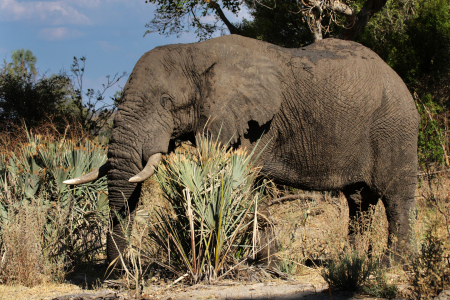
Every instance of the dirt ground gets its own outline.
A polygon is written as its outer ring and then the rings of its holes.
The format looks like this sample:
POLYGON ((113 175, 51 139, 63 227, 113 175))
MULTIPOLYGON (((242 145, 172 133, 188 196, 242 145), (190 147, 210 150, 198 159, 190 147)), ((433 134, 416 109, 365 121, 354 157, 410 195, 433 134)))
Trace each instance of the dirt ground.
MULTIPOLYGON (((270 300, 275 299, 288 300, 301 299, 324 300, 332 299, 336 300, 377 299, 360 295, 355 296, 348 292, 330 291, 325 283, 309 283, 297 281, 275 281, 256 283, 244 283, 229 281, 223 281, 217 284, 211 285, 177 286, 173 287, 165 286, 151 286, 144 288, 142 299, 174 300, 191 299, 244 300, 250 299, 261 300, 270 300)), ((70 300, 134 299, 134 291, 106 290, 101 288, 94 290, 84 290, 75 285, 67 284, 59 285, 44 285, 31 288, 16 286, 0 286, 0 299, 8 300, 35 299, 49 300, 53 299, 64 300, 70 300)), ((307 281, 311 281, 310 277, 307 281)))

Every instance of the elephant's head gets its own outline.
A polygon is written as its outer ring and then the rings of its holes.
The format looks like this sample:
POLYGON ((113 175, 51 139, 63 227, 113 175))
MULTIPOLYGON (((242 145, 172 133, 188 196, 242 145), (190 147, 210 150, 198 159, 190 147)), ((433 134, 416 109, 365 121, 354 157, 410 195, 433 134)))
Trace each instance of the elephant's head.
MULTIPOLYGON (((201 43, 159 47, 143 55, 134 68, 123 91, 123 101, 115 117, 113 130, 109 146, 107 164, 91 174, 66 182, 70 184, 75 184, 92 180, 107 173, 108 179, 109 200, 112 209, 117 211, 124 210, 127 201, 129 209, 133 211, 138 201, 142 182, 152 175, 154 166, 160 161, 161 155, 172 150, 175 139, 190 139, 203 130, 208 122, 207 130, 215 136, 220 132, 220 141, 236 143, 248 133, 249 121, 257 122, 260 126, 270 121, 280 109, 282 94, 278 66, 260 53, 268 50, 269 44, 258 44, 261 49, 245 46, 254 41, 238 36, 227 36, 201 43)), ((116 248, 109 238, 108 247, 108 257, 111 260, 118 255, 116 248)), ((118 224, 114 221, 114 233, 121 236, 118 224)), ((118 245, 121 251, 123 245, 118 245)))

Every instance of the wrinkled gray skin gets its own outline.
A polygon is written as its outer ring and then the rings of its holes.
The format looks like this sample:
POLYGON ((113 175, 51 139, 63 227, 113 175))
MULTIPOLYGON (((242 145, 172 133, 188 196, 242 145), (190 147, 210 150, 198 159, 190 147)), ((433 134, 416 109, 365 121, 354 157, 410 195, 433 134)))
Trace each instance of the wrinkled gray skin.
MULTIPOLYGON (((120 106, 116 116, 108 153, 108 162, 111 168, 107 173, 110 204, 112 209, 123 211, 126 200, 131 212, 135 209, 141 190, 141 183, 129 183, 128 179, 141 171, 152 154, 173 151, 173 139, 191 139, 197 133, 202 132, 209 119, 208 130, 215 136, 223 126, 220 138, 224 143, 231 139, 233 146, 251 148, 262 134, 262 145, 268 144, 258 162, 264 174, 278 183, 306 190, 342 190, 349 201, 350 215, 354 216, 359 209, 365 210, 381 198, 386 209, 390 234, 398 237, 400 245, 406 246, 410 233, 409 212, 413 207, 417 168, 417 142, 419 118, 413 99, 399 76, 372 51, 357 43, 334 39, 326 39, 300 49, 286 49, 263 42, 235 35, 229 35, 199 43, 171 45, 156 48, 143 55, 136 65, 124 89, 124 103, 120 106)), ((113 229, 120 251, 124 246, 120 226, 113 220, 113 229)), ((108 237, 108 260, 113 260, 119 252, 108 237)))

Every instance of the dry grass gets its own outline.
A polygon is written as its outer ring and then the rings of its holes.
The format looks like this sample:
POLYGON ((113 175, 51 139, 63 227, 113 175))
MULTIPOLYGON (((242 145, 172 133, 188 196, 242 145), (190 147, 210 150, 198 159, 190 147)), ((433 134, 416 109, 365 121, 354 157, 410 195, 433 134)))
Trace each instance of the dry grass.
POLYGON ((61 295, 68 294, 72 294, 81 293, 83 290, 79 287, 75 285, 71 284, 60 284, 48 282, 43 284, 37 285, 33 287, 28 287, 20 285, 0 285, 0 299, 5 300, 19 300, 30 299, 49 300, 61 295))
MULTIPOLYGON (((272 217, 276 220, 279 240, 283 250, 278 255, 301 266, 305 261, 316 262, 330 259, 335 260, 345 253, 349 253, 353 251, 348 238, 348 232, 349 222, 358 234, 355 236, 358 254, 362 255, 367 254, 371 244, 372 255, 379 256, 386 251, 387 239, 387 220, 385 216, 384 208, 381 202, 370 209, 368 213, 362 214, 355 220, 349 220, 347 202, 343 194, 333 198, 329 193, 308 192, 310 201, 298 200, 275 205, 270 207, 272 217)), ((296 269, 300 272, 305 268, 300 267, 296 269)))
POLYGON ((48 255, 46 247, 43 243, 42 237, 46 229, 47 220, 46 207, 36 200, 30 203, 26 201, 21 201, 18 206, 10 209, 7 216, 2 225, 2 233, 1 237, 2 243, 0 267, 0 278, 1 282, 7 284, 17 282, 29 287, 33 286, 54 280, 59 281, 63 279, 64 275, 64 265, 63 261, 55 259, 51 259, 48 255))

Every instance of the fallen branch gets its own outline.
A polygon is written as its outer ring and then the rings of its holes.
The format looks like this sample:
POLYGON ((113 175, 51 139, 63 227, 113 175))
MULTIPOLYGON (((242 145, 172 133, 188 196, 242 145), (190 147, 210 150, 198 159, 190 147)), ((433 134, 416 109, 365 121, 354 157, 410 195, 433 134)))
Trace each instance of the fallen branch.
MULTIPOLYGON (((312 201, 315 198, 317 198, 317 196, 313 196, 304 194, 297 194, 295 195, 290 195, 274 199, 268 203, 268 206, 271 206, 275 204, 281 203, 287 201, 291 201, 299 199, 312 201)), ((324 196, 319 196, 322 197, 324 196)))

